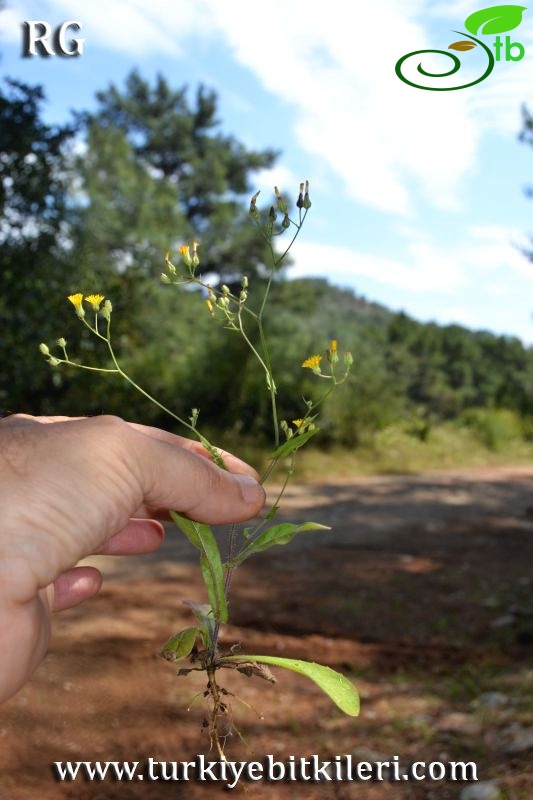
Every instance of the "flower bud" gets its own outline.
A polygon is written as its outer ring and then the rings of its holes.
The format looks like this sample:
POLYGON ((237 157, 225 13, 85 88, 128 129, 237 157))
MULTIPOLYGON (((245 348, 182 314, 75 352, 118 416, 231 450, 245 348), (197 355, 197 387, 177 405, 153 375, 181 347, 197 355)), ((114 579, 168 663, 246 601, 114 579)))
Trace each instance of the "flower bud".
POLYGON ((160 278, 161 278, 161 282, 165 284, 170 284, 171 282, 171 280, 169 276, 165 273, 161 273, 160 278))
POLYGON ((243 289, 247 289, 248 287, 248 280, 247 276, 243 276, 241 280, 241 285, 243 289))
POLYGON ((289 217, 287 213, 286 212, 283 220, 281 224, 282 229, 286 229, 290 227, 290 221, 289 217))
POLYGON ((350 367, 353 363, 353 357, 351 353, 352 352, 346 352, 344 355, 344 363, 346 367, 350 367))
POLYGON ((306 180, 305 185, 305 192, 303 200, 303 208, 307 210, 311 207, 312 204, 309 197, 309 182, 310 181, 306 180))
POLYGON ((248 292, 246 290, 242 290, 240 293, 239 298, 240 303, 242 303, 246 302, 248 296, 248 292))
POLYGON ((304 207, 304 184, 303 181, 300 185, 299 194, 298 198, 296 202, 296 206, 300 209, 304 207))
POLYGON ((252 197, 250 201, 250 204, 249 213, 254 219, 258 219, 259 217, 259 213, 257 209, 256 204, 257 198, 260 192, 261 191, 257 191, 252 197))
POLYGON ((192 247, 192 253, 193 251, 192 260, 192 265, 193 269, 197 268, 199 266, 200 262, 197 252, 199 246, 198 242, 194 241, 192 247))
POLYGON ((51 355, 48 361, 49 364, 54 367, 59 365, 61 363, 60 360, 52 356, 51 355))
POLYGON ((270 208, 269 215, 269 219, 274 223, 277 217, 277 214, 274 206, 271 206, 270 208))
POLYGON ((107 299, 108 300, 105 300, 104 304, 101 310, 101 314, 103 318, 107 321, 110 321, 112 309, 112 305, 111 301, 107 299))
POLYGON ((229 287, 227 285, 223 284, 221 287, 222 292, 224 295, 225 296, 229 295, 230 293, 229 287))
POLYGON ((287 214, 287 205, 279 190, 276 185, 274 188, 276 198, 277 206, 281 213, 287 214))
POLYGON ((50 355, 50 351, 48 346, 44 343, 40 343, 39 348, 40 352, 44 355, 46 356, 50 355))
POLYGON ((66 340, 62 337, 58 339, 57 340, 57 345, 61 347, 61 348, 65 348, 67 343, 66 344, 66 340))

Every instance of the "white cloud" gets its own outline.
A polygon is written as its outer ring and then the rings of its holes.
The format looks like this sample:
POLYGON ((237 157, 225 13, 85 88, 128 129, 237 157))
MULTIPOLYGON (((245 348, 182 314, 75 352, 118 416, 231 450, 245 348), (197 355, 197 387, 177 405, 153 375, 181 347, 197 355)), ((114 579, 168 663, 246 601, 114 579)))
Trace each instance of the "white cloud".
POLYGON ((27 19, 32 19, 22 8, 15 9, 10 6, 0 10, 0 42, 19 43, 21 40, 21 21, 27 19))
MULTIPOLYGON (((46 3, 32 1, 25 8, 41 15, 51 11, 83 20, 84 28, 101 46, 139 55, 159 53, 191 56, 190 41, 221 39, 229 46, 234 59, 251 73, 288 108, 287 117, 302 148, 340 179, 347 195, 368 206, 397 214, 414 213, 413 188, 419 188, 426 203, 445 209, 460 208, 462 180, 475 166, 481 140, 488 130, 506 135, 517 130, 519 104, 529 93, 532 75, 531 61, 498 65, 488 80, 471 90, 441 93, 416 90, 398 81, 393 68, 400 55, 426 47, 445 47, 447 34, 438 15, 461 22, 471 5, 464 0, 446 5, 422 0, 383 0, 378 4, 369 0, 348 6, 344 0, 329 0, 326 8, 321 0, 271 0, 259 16, 250 0, 195 0, 150 0, 93 0, 81 7, 77 0, 50 0, 46 3)), ((533 26, 526 20, 521 28, 521 40, 533 44, 533 26)), ((14 11, 3 12, 8 36, 14 35, 14 11)), ((15 10, 23 6, 13 1, 15 10)))
POLYGON ((335 283, 355 286, 361 277, 415 294, 437 292, 442 296, 459 297, 466 290, 475 290, 476 286, 484 289, 489 282, 491 294, 508 295, 509 282, 513 281, 513 290, 531 293, 533 286, 533 267, 520 252, 519 247, 527 244, 519 233, 499 226, 478 226, 467 231, 468 242, 443 245, 431 241, 427 237, 410 235, 405 244, 406 256, 396 258, 378 255, 353 248, 334 245, 330 246, 314 242, 299 242, 292 252, 295 264, 290 271, 290 277, 312 276, 335 277, 335 283))
POLYGON ((272 168, 259 170, 255 173, 252 182, 255 190, 259 190, 268 198, 273 196, 273 190, 276 185, 279 188, 282 194, 290 196, 297 193, 299 184, 301 179, 294 175, 292 171, 283 164, 276 164, 272 168))

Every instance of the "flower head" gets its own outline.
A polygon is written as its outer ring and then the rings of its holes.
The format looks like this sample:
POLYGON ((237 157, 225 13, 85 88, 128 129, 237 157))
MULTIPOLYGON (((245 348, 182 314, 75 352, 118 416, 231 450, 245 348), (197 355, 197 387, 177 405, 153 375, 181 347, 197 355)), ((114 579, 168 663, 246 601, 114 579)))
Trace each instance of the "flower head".
POLYGON ((295 419, 297 420, 292 420, 292 424, 295 425, 296 428, 300 428, 303 422, 303 419, 295 419))
POLYGON ((85 311, 82 304, 83 302, 83 293, 77 293, 72 295, 68 296, 68 301, 71 302, 74 307, 76 313, 79 318, 83 319, 85 315, 85 311))
POLYGON ((330 350, 332 353, 336 353, 337 351, 337 341, 336 339, 332 339, 330 343, 330 350))
POLYGON ((68 296, 68 300, 73 304, 75 308, 81 307, 82 301, 83 303, 83 294, 81 293, 78 293, 68 296))
POLYGON ((304 361, 301 366, 304 368, 309 368, 315 370, 320 368, 320 363, 322 359, 322 355, 313 355, 304 361))
POLYGON ((85 297, 85 301, 89 303, 94 311, 98 312, 101 302, 105 299, 104 295, 98 294, 92 294, 85 297))

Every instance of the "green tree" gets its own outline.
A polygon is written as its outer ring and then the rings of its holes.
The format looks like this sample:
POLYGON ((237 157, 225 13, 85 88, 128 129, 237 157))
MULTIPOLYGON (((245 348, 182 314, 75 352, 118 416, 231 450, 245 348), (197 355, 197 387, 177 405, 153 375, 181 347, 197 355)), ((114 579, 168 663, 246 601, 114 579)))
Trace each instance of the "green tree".
POLYGON ((72 128, 45 125, 41 116, 41 106, 44 98, 42 89, 7 79, 0 87, 0 259, 1 290, 0 295, 0 411, 30 411, 38 407, 34 398, 47 396, 51 401, 58 393, 58 387, 49 370, 43 370, 42 359, 37 349, 38 341, 53 336, 65 287, 68 283, 69 265, 65 247, 69 214, 66 206, 64 181, 65 151, 72 136, 72 128))
POLYGON ((164 251, 197 238, 200 242, 203 273, 216 273, 227 282, 245 269, 254 274, 268 261, 264 243, 249 223, 244 195, 252 194, 251 173, 273 165, 276 154, 269 150, 260 152, 248 150, 233 137, 222 133, 217 119, 217 94, 200 86, 191 104, 187 87, 175 90, 159 75, 153 87, 135 71, 128 76, 124 92, 113 85, 97 94, 98 106, 96 112, 78 115, 87 132, 87 152, 81 156, 78 166, 82 179, 81 189, 88 201, 82 220, 80 243, 104 271, 132 269, 152 275, 160 273, 164 251))

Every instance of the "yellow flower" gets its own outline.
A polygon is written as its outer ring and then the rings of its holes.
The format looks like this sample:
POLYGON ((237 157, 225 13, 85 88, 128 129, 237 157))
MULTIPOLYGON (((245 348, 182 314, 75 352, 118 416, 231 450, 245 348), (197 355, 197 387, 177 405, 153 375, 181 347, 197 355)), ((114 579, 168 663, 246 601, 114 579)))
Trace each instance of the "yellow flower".
POLYGON ((293 424, 297 427, 295 428, 300 428, 303 422, 303 419, 295 419, 297 420, 292 420, 292 424, 293 424))
POLYGON ((330 349, 331 353, 336 353, 337 351, 337 341, 336 339, 332 339, 330 343, 330 349))
POLYGON ((81 293, 78 293, 68 296, 68 300, 72 303, 75 308, 80 308, 82 304, 83 300, 83 294, 81 293))
POLYGON ((322 357, 321 355, 313 355, 304 361, 301 366, 304 368, 317 369, 319 368, 322 357))
POLYGON ((185 265, 189 268, 192 266, 193 262, 190 252, 190 247, 187 243, 179 247, 179 252, 183 258, 185 265))
POLYGON ((71 302, 75 309, 76 315, 81 319, 83 319, 85 315, 85 311, 82 304, 83 302, 83 293, 77 293, 72 295, 68 296, 68 300, 71 302))
POLYGON ((96 312, 99 310, 101 302, 105 299, 103 295, 99 294, 92 294, 85 297, 85 301, 87 301, 91 305, 93 310, 96 312))
POLYGON ((207 299, 204 301, 208 309, 210 314, 213 315, 213 303, 208 299, 207 299))

